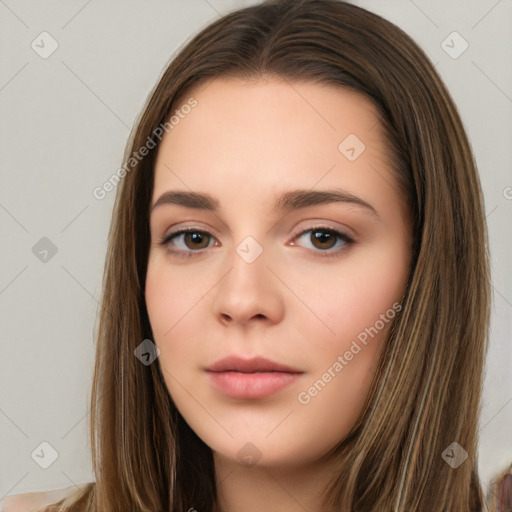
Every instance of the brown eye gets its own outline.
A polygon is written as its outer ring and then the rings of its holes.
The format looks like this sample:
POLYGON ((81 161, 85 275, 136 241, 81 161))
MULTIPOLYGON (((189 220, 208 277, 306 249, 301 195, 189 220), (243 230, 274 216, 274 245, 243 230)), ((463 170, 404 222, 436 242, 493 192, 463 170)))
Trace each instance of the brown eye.
POLYGON ((196 231, 192 231, 183 233, 185 245, 191 249, 202 249, 208 247, 209 240, 209 236, 205 233, 196 231))
POLYGON ((304 245, 320 256, 331 256, 340 255, 351 244, 355 241, 349 236, 334 229, 321 227, 317 227, 302 231, 295 239, 302 240, 302 245, 304 245))
POLYGON ((191 256, 212 245, 214 245, 210 243, 214 240, 213 236, 206 232, 195 229, 182 229, 168 235, 159 243, 162 245, 167 246, 170 252, 178 256, 191 256))
POLYGON ((312 230, 310 239, 311 239, 313 246, 319 249, 331 249, 336 243, 338 236, 333 232, 329 230, 325 229, 319 230, 312 230))

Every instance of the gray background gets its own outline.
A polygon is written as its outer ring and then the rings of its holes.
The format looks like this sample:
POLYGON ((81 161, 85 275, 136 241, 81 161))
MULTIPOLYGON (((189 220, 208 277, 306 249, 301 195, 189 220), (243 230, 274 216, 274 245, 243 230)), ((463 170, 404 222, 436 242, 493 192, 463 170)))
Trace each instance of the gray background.
MULTIPOLYGON (((134 121, 148 95, 177 49, 208 22, 233 9, 255 3, 243 0, 91 1, 29 1, 0 0, 0 34, 1 46, 0 97, 1 154, 0 223, 3 249, 0 253, 0 349, 0 499, 6 494, 55 489, 93 480, 89 459, 88 408, 103 265, 114 191, 101 201, 94 198, 91 191, 105 182, 121 165, 125 143, 134 121), (45 30, 58 42, 58 49, 45 60, 30 46, 33 41, 47 52, 51 41, 38 36, 45 30), (33 452, 51 456, 41 441, 49 442, 59 456, 47 470, 33 452), (45 236, 57 247, 57 254, 44 253, 45 236)), ((492 255, 494 300, 491 337, 480 426, 480 470, 485 485, 493 474, 512 461, 512 343, 512 276, 509 267, 512 257, 510 222, 512 211, 512 138, 512 0, 429 1, 425 0, 363 0, 356 3, 386 17, 404 29, 426 50, 452 93, 468 131, 478 163, 485 196, 492 255), (456 30, 470 46, 456 58, 465 43, 457 36, 447 37, 456 30)))

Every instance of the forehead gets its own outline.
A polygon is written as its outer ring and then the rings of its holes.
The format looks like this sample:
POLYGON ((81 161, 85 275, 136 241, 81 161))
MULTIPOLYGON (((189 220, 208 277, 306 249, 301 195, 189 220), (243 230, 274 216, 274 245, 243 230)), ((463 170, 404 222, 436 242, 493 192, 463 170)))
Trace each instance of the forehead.
POLYGON ((266 78, 249 82, 238 78, 218 78, 197 87, 182 95, 173 110, 179 121, 164 137, 159 147, 155 168, 154 198, 169 188, 225 191, 231 186, 238 197, 244 194, 251 198, 257 190, 260 195, 291 187, 313 188, 318 183, 359 188, 371 177, 374 183, 384 180, 390 181, 387 144, 374 106, 369 99, 350 89, 310 82, 293 82, 280 78, 266 78), (197 102, 194 108, 183 108, 192 98, 197 102))

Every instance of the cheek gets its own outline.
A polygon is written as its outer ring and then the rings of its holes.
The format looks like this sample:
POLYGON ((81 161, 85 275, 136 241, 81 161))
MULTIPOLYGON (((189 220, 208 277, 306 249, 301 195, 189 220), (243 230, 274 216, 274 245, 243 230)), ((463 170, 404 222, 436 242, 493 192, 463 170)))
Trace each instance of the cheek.
POLYGON ((176 272, 170 273, 164 262, 154 261, 149 264, 146 278, 145 297, 147 310, 154 338, 153 342, 157 345, 160 350, 159 362, 166 380, 176 372, 176 366, 191 355, 194 346, 191 335, 191 327, 188 321, 191 316, 200 305, 201 299, 204 292, 196 284, 188 283, 183 273, 176 272), (182 343, 177 340, 189 340, 189 343, 182 343))
POLYGON ((307 332, 310 340, 318 339, 317 347, 320 351, 325 350, 331 354, 335 351, 343 351, 348 349, 352 340, 359 335, 364 339, 364 333, 378 322, 378 331, 384 330, 382 323, 382 314, 385 325, 395 316, 407 282, 409 263, 407 252, 403 251, 401 244, 386 241, 369 250, 359 250, 334 265, 325 266, 293 267, 283 275, 286 281, 294 284, 296 293, 301 299, 302 314, 298 309, 295 313, 295 320, 301 324, 301 332, 307 332), (308 312, 304 305, 313 313, 308 312))
POLYGON ((146 279, 145 296, 147 310, 154 336, 162 341, 167 338, 171 338, 175 330, 179 325, 201 302, 210 285, 198 274, 197 270, 193 271, 180 266, 172 271, 164 256, 158 255, 149 262, 146 279))
POLYGON ((400 297, 400 293, 393 293, 388 279, 382 278, 378 284, 374 279, 368 280, 369 286, 363 291, 360 287, 352 293, 345 292, 340 303, 340 294, 326 298, 329 303, 337 303, 337 308, 331 311, 329 321, 335 336, 326 335, 315 338, 316 342, 308 346, 310 365, 308 379, 296 394, 297 412, 296 419, 310 431, 318 436, 316 451, 328 450, 348 434, 363 410, 377 367, 381 353, 385 346, 393 320, 399 313, 402 306, 395 300, 400 297))
POLYGON ((329 420, 325 430, 326 439, 333 439, 342 431, 347 432, 361 411, 365 401, 392 324, 402 308, 400 303, 408 277, 409 261, 406 251, 401 252, 401 245, 389 242, 378 247, 373 251, 361 252, 360 257, 354 258, 331 273, 331 279, 323 280, 328 286, 318 287, 321 275, 310 275, 303 288, 304 294, 309 289, 306 301, 321 314, 327 328, 323 329, 323 335, 314 337, 313 321, 302 320, 302 331, 308 333, 311 371, 308 381, 301 390, 297 400, 305 407, 308 421, 316 423, 329 420))

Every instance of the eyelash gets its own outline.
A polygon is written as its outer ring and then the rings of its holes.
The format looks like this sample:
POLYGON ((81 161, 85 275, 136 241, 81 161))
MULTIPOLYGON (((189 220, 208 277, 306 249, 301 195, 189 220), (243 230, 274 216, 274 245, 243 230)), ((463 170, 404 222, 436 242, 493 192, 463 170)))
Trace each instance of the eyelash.
MULTIPOLYGON (((333 249, 321 250, 311 250, 316 253, 321 257, 336 257, 341 255, 354 241, 349 235, 329 227, 321 226, 316 226, 304 230, 294 236, 294 240, 309 232, 318 231, 328 232, 344 242, 343 246, 334 250, 333 249)), ((170 244, 171 240, 182 234, 193 233, 198 233, 210 237, 214 236, 203 230, 191 227, 177 230, 164 237, 163 239, 158 240, 159 245, 166 246, 170 244)), ((175 250, 171 251, 173 255, 182 258, 190 258, 202 253, 206 248, 195 251, 193 250, 182 251, 184 250, 175 250)))

